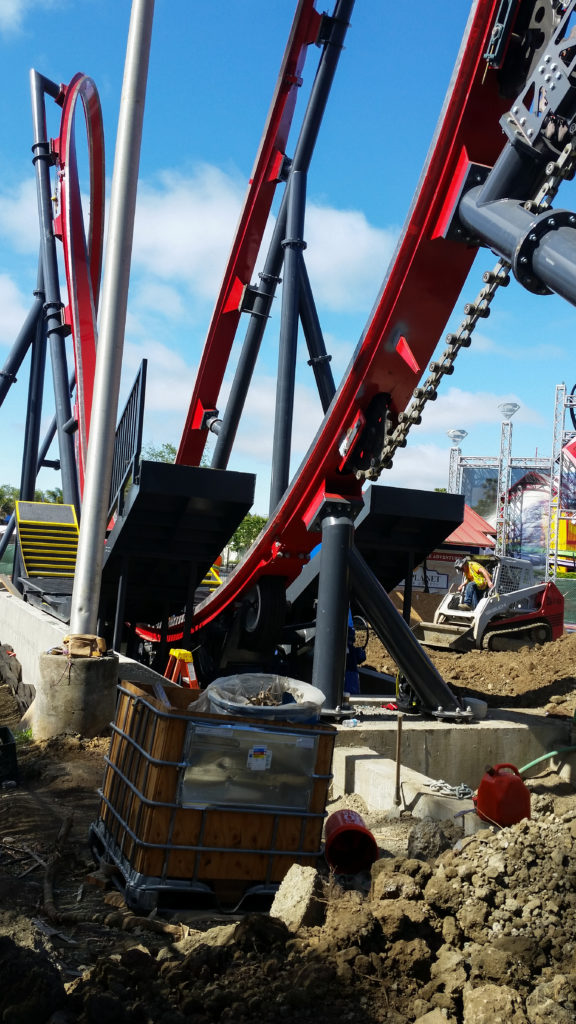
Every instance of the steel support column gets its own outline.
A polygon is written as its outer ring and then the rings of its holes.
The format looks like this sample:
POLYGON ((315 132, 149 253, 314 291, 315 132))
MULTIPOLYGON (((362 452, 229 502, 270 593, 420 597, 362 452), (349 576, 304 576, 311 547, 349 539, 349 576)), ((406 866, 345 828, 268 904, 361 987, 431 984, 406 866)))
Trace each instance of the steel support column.
POLYGON ((453 447, 450 449, 449 462, 449 470, 448 493, 460 493, 461 483, 460 462, 462 451, 459 447, 453 447))
POLYGON ((16 376, 32 342, 35 336, 37 322, 42 317, 44 302, 44 293, 36 290, 34 294, 34 301, 25 319, 24 323, 0 372, 0 407, 11 386, 16 380, 16 376))
MULTIPOLYGON (((244 406, 248 389, 282 269, 282 241, 285 235, 289 183, 282 199, 261 280, 250 310, 251 317, 225 413, 215 430, 217 439, 211 463, 212 468, 223 469, 227 467, 244 406)), ((330 29, 323 50, 295 149, 288 180, 296 170, 307 174, 313 153, 354 5, 354 0, 337 0, 332 19, 328 19, 330 29)))
POLYGON ((65 329, 62 320, 63 305, 61 301, 55 238, 53 229, 52 188, 50 177, 50 167, 53 161, 49 142, 46 136, 44 95, 58 96, 60 88, 33 70, 30 72, 34 138, 33 152, 36 171, 37 193, 41 241, 41 261, 45 299, 44 305, 47 335, 49 340, 53 378, 58 439, 61 467, 63 497, 65 503, 74 505, 78 516, 80 515, 80 496, 73 438, 69 428, 72 418, 64 337, 65 329))
POLYGON ((444 681, 405 621, 398 613, 390 598, 355 547, 350 550, 350 577, 353 596, 409 684, 418 696, 423 709, 437 717, 464 720, 470 717, 444 681))
POLYGON ((90 437, 87 456, 83 519, 80 530, 70 623, 71 632, 94 633, 97 626, 109 498, 125 329, 142 131, 154 8, 154 0, 133 0, 127 46, 112 184, 105 270, 103 285, 90 437))
POLYGON ((334 396, 336 388, 330 364, 331 356, 327 354, 323 335, 314 300, 305 262, 300 260, 300 318, 309 353, 309 362, 314 374, 323 412, 326 413, 334 396))
POLYGON ((317 609, 312 676, 312 683, 326 695, 326 710, 334 710, 342 706, 346 665, 349 606, 349 561, 354 532, 354 515, 352 505, 340 501, 337 507, 326 501, 324 512, 320 512, 322 531, 317 609))
POLYGON ((25 433, 20 486, 20 500, 34 501, 39 457, 39 444, 46 357, 46 340, 45 323, 40 317, 36 324, 36 334, 32 347, 25 433))
POLYGON ((501 426, 500 454, 498 468, 498 491, 496 515, 496 535, 495 554, 506 556, 508 544, 508 524, 507 520, 511 475, 510 471, 511 465, 512 423, 508 420, 504 420, 501 426))
POLYGON ((306 198, 306 174, 296 170, 290 177, 286 226, 287 236, 282 243, 284 251, 284 269, 278 365, 269 508, 271 514, 287 489, 290 477, 290 463, 299 321, 300 291, 300 267, 305 243, 303 239, 306 198))

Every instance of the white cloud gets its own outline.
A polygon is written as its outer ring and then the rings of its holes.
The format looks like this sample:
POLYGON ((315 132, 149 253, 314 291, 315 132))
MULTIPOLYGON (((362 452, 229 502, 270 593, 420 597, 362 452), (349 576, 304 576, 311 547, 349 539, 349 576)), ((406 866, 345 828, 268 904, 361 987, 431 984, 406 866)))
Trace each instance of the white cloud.
POLYGON ((146 395, 146 410, 151 413, 174 413, 179 417, 181 430, 183 428, 196 376, 196 367, 188 365, 183 358, 165 345, 153 339, 147 339, 139 343, 125 342, 123 367, 125 372, 126 386, 130 388, 143 357, 148 360, 146 395))
POLYGON ((521 406, 514 418, 514 422, 541 426, 545 421, 540 413, 523 404, 521 399, 515 393, 507 392, 499 394, 479 391, 475 392, 466 391, 452 387, 435 402, 427 404, 423 417, 423 427, 428 431, 445 431, 455 427, 467 429, 472 425, 485 424, 499 424, 503 418, 499 406, 505 402, 516 402, 521 406))
POLYGON ((186 312, 182 294, 175 288, 162 282, 146 280, 139 281, 134 290, 133 304, 140 311, 151 311, 160 317, 172 320, 180 320, 184 318, 186 312))
POLYGON ((0 195, 0 235, 7 237, 15 250, 20 253, 38 253, 39 241, 38 210, 35 179, 31 178, 21 183, 18 188, 0 195))
POLYGON ((396 457, 390 470, 383 471, 378 481, 378 485, 387 485, 429 491, 437 487, 447 487, 449 471, 449 451, 446 446, 442 447, 432 444, 409 444, 407 448, 400 451, 396 457))
POLYGON ((14 282, 8 275, 0 273, 0 307, 2 311, 2 317, 0 323, 0 344, 11 346, 16 339, 32 304, 32 296, 27 306, 23 296, 14 282))
MULTIPOLYGON (((141 267, 150 275, 184 285, 201 300, 216 300, 241 208, 245 187, 243 182, 210 165, 200 165, 189 177, 174 171, 163 171, 155 185, 145 182, 140 185, 136 219, 133 255, 135 268, 141 267)), ((385 273, 395 242, 396 232, 373 228, 359 211, 342 211, 309 203, 307 211, 305 257, 317 305, 326 311, 351 312, 368 310, 385 273)), ((263 245, 264 250, 272 231, 269 223, 263 245)))
POLYGON ((21 31, 25 17, 36 8, 45 9, 50 9, 58 6, 57 0, 1 0, 0 5, 0 31, 7 33, 21 31))
POLYGON ((345 211, 318 206, 310 203, 307 210, 305 235, 308 247, 304 255, 317 305, 334 312, 369 311, 384 277, 397 240, 398 231, 378 229, 370 225, 364 214, 358 211, 345 211))
POLYGON ((151 275, 185 285, 200 298, 215 300, 222 276, 241 204, 243 189, 239 183, 216 168, 202 164, 192 176, 187 177, 176 172, 166 171, 160 175, 158 187, 143 182, 139 187, 133 253, 134 267, 142 267, 151 275))
MULTIPOLYGON (((258 459, 270 459, 272 453, 273 435, 276 407, 276 379, 270 376, 260 375, 254 377, 245 407, 237 437, 237 445, 234 452, 241 456, 253 456, 258 459)), ((312 442, 323 415, 318 396, 313 389, 297 384, 295 390, 292 441, 292 465, 296 467, 312 442)), ((225 400, 228 390, 226 385, 220 411, 225 412, 225 400)))

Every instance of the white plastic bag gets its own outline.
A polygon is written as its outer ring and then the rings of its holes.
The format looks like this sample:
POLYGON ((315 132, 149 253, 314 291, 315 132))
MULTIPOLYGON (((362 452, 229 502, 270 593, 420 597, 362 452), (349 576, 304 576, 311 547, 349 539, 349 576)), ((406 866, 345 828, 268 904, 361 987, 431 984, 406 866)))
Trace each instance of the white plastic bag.
POLYGON ((317 722, 325 696, 318 688, 298 680, 272 674, 248 673, 215 679, 201 694, 191 707, 194 712, 253 717, 273 719, 279 721, 317 722), (261 694, 274 703, 262 703, 256 702, 261 694), (287 696, 292 699, 283 704, 287 696))

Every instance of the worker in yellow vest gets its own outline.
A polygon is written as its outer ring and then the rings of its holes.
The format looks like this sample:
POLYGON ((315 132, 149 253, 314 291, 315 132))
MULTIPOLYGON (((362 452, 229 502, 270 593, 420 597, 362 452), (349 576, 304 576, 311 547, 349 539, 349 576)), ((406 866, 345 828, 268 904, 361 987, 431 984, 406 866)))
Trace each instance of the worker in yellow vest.
POLYGON ((462 600, 458 607, 463 610, 473 610, 492 584, 492 579, 489 573, 480 563, 467 559, 462 559, 455 562, 456 570, 461 571, 464 578, 458 589, 462 593, 462 600))

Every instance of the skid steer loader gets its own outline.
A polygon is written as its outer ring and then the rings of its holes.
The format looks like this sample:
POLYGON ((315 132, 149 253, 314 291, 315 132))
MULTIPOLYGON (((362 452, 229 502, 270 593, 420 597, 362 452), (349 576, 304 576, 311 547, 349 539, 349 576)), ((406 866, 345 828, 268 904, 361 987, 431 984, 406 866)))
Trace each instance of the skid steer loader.
POLYGON ((483 563, 491 574, 493 583, 473 611, 459 608, 462 598, 455 583, 438 607, 432 622, 421 622, 413 627, 413 632, 423 645, 436 648, 446 648, 456 651, 479 649, 502 651, 519 649, 526 646, 539 644, 556 639, 562 634, 564 626, 564 597, 553 582, 535 582, 533 567, 529 561, 501 556, 480 556, 474 559, 483 563))

